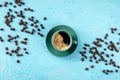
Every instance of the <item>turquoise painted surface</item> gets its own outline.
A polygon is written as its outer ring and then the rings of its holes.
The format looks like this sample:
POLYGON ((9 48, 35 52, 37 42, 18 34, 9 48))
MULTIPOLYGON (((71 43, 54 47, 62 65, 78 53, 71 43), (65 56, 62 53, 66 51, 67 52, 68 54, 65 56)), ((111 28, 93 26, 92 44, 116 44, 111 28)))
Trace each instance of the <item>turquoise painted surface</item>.
MULTIPOLYGON (((17 64, 16 61, 16 57, 10 57, 5 55, 4 53, 4 49, 5 45, 13 46, 12 45, 12 44, 3 43, 5 44, 0 43, 0 80, 120 80, 120 73, 116 73, 108 75, 103 74, 101 71, 102 70, 104 66, 102 64, 96 65, 95 69, 91 70, 87 72, 84 69, 85 66, 91 64, 88 62, 83 63, 80 61, 81 55, 80 57, 79 52, 82 48, 83 43, 88 42, 86 43, 90 43, 97 37, 101 37, 107 32, 109 32, 109 29, 112 25, 112 27, 116 27, 120 29, 120 0, 25 0, 26 4, 26 6, 31 6, 31 8, 35 9, 35 13, 31 13, 34 15, 39 19, 43 18, 44 16, 48 16, 48 20, 44 22, 46 29, 41 31, 46 35, 47 35, 48 31, 55 26, 61 24, 67 25, 72 27, 76 32, 78 36, 79 40, 79 45, 74 53, 68 57, 60 58, 57 57, 52 55, 48 50, 45 43, 45 38, 47 37, 41 38, 36 35, 32 36, 26 34, 26 35, 21 34, 19 31, 14 33, 13 33, 4 25, 4 21, 3 17, 4 13, 5 15, 6 9, 1 9, 0 12, 0 26, 5 27, 6 30, 4 32, 0 32, 0 35, 4 36, 10 33, 13 34, 20 34, 23 36, 21 37, 29 36, 29 43, 27 46, 29 49, 30 55, 20 58, 21 62, 21 64, 17 64)), ((0 3, 2 3, 7 0, 0 0, 0 3)), ((116 57, 116 58, 119 63, 120 58, 116 57)), ((32 14, 27 14, 25 15, 29 16, 32 14)), ((14 26, 19 26, 16 24, 14 24, 14 26)), ((113 39, 116 40, 116 38, 113 39)))

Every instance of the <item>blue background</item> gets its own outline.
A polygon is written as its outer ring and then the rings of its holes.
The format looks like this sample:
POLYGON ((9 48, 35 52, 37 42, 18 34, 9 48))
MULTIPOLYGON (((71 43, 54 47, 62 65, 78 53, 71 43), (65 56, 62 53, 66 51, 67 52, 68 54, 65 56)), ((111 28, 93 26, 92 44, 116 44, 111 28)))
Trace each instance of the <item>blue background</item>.
MULTIPOLYGON (((30 54, 20 58, 21 62, 21 64, 17 64, 16 61, 17 58, 15 57, 6 56, 4 49, 5 45, 13 46, 11 45, 13 44, 4 43, 0 43, 0 80, 120 80, 120 73, 115 73, 108 75, 103 74, 101 71, 105 66, 101 64, 96 65, 95 69, 91 70, 87 72, 83 69, 87 66, 92 64, 87 61, 85 62, 84 63, 80 61, 81 56, 79 53, 80 50, 82 50, 82 47, 85 42, 90 43, 97 37, 102 37, 107 31, 109 34, 110 30, 109 32, 110 27, 115 27, 120 28, 120 0, 25 0, 26 4, 25 6, 31 6, 35 11, 36 12, 30 14, 26 14, 28 17, 32 14, 38 19, 42 19, 46 15, 48 19, 47 21, 43 21, 41 20, 42 23, 44 23, 46 29, 41 32, 45 34, 45 38, 41 38, 36 35, 32 36, 26 34, 24 35, 19 32, 13 33, 8 29, 4 23, 4 19, 3 17, 6 11, 6 9, 1 9, 0 12, 0 27, 5 27, 6 31, 0 33, 1 36, 4 36, 10 33, 11 34, 21 34, 22 36, 23 37, 28 36, 29 38, 29 43, 27 46, 29 49, 30 54), (55 56, 50 53, 47 48, 45 42, 46 36, 49 30, 55 26, 62 24, 67 25, 74 29, 77 34, 79 39, 79 43, 77 48, 73 54, 67 57, 61 58, 55 56)), ((116 61, 120 62, 120 58, 116 56, 116 61)), ((2 3, 7 0, 0 0, 0 3, 2 3)), ((14 22, 14 26, 17 26, 16 22, 15 24, 14 22)), ((116 38, 113 39, 116 40, 116 38)))

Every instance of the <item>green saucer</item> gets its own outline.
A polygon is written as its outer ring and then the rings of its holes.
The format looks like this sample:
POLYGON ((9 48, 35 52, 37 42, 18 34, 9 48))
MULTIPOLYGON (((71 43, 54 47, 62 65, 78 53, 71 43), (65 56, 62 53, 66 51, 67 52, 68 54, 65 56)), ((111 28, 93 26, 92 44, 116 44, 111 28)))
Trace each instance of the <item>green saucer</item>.
POLYGON ((57 26, 56 26, 49 31, 46 38, 46 44, 49 51, 53 54, 57 56, 62 57, 67 56, 73 53, 76 48, 78 43, 78 39, 76 34, 73 29, 65 25, 59 25, 57 26), (63 39, 63 43, 62 41, 63 39))

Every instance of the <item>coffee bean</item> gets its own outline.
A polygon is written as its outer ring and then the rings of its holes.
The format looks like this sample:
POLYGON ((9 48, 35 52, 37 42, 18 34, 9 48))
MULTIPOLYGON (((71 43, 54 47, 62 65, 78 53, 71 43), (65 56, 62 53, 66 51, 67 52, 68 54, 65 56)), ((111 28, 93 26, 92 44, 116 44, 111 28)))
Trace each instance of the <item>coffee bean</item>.
POLYGON ((111 54, 112 58, 114 55, 115 54, 111 54))
POLYGON ((9 28, 13 31, 15 31, 15 28, 9 28))
POLYGON ((118 72, 118 70, 115 70, 115 72, 118 72))
POLYGON ((27 49, 28 48, 24 48, 25 52, 27 49))
POLYGON ((91 68, 94 68, 94 65, 91 65, 91 68))
POLYGON ((24 40, 28 40, 28 38, 24 38, 24 40))
POLYGON ((8 3, 11 5, 12 5, 12 2, 8 3))
POLYGON ((0 7, 2 7, 2 4, 0 4, 0 7))
POLYGON ((86 59, 82 58, 81 61, 84 61, 86 59))
POLYGON ((90 68, 85 68, 86 71, 90 70, 88 69, 90 68))
POLYGON ((4 49, 8 50, 10 48, 7 47, 4 49))
POLYGON ((29 52, 24 52, 27 54, 29 54, 29 52))
POLYGON ((46 18, 45 16, 43 20, 47 20, 47 16, 46 18))
POLYGON ((20 63, 20 60, 17 60, 17 63, 20 63))
POLYGON ((0 31, 3 31, 4 29, 5 28, 0 28, 0 31))

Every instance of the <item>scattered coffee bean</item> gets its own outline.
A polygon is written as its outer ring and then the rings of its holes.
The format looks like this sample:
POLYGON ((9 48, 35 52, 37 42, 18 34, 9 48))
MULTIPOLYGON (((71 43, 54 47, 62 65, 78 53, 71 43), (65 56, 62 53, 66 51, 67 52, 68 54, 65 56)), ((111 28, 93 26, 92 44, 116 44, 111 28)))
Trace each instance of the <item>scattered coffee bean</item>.
MULTIPOLYGON (((19 36, 17 33, 14 37, 11 33, 17 31, 15 32, 20 31, 22 33, 23 33, 27 34, 32 35, 36 33, 37 34, 41 37, 43 37, 43 34, 39 31, 43 31, 40 28, 44 29, 45 28, 43 24, 41 24, 39 19, 35 19, 37 18, 33 16, 35 15, 31 15, 30 17, 25 15, 30 13, 30 12, 33 13, 34 11, 35 10, 30 7, 25 7, 25 2, 22 1, 24 0, 14 0, 14 2, 10 1, 6 1, 2 4, 0 4, 0 6, 1 10, 3 6, 4 8, 8 11, 4 13, 5 15, 3 17, 5 22, 4 22, 7 27, 8 27, 11 32, 6 36, 8 37, 7 40, 2 39, 5 37, 3 36, 0 37, 0 42, 7 42, 13 44, 15 47, 13 50, 11 46, 7 47, 9 46, 6 46, 5 49, 7 55, 12 57, 13 56, 22 57, 26 55, 24 54, 29 54, 29 50, 28 52, 29 49, 20 47, 23 45, 25 46, 28 45, 28 38, 30 37, 25 36, 27 37, 23 38, 22 37, 20 33, 19 36), (15 22, 18 21, 18 26, 15 26, 14 23, 15 22), (21 49, 25 50, 22 53, 21 49), (28 21, 25 20, 28 18, 28 21), (17 8, 21 8, 21 10, 19 9, 17 8), (19 28, 21 29, 16 29, 19 28), (27 12, 28 10, 29 12, 27 12), (29 26, 30 24, 30 28, 29 26), (22 39, 22 42, 21 40, 22 39)), ((5 28, 0 28, 0 31, 8 31, 3 29, 5 28)), ((44 21, 47 20, 47 17, 44 17, 44 21)), ((20 60, 17 60, 17 63, 20 63, 20 60)))
MULTIPOLYGON (((94 46, 90 46, 90 44, 85 43, 83 47, 83 51, 80 51, 80 53, 82 57, 81 56, 81 61, 88 61, 92 63, 96 62, 95 63, 95 64, 102 63, 100 62, 104 63, 105 66, 110 66, 120 69, 120 65, 117 64, 114 60, 115 59, 111 59, 111 57, 114 58, 115 54, 116 54, 118 53, 120 48, 118 48, 120 44, 119 40, 118 38, 118 42, 115 43, 113 40, 108 40, 108 38, 115 35, 116 36, 115 34, 117 34, 119 37, 120 33, 117 33, 118 29, 116 28, 111 28, 111 33, 113 34, 108 34, 107 32, 103 38, 97 38, 93 41, 91 45, 92 45, 94 46), (101 48, 100 50, 98 49, 101 48), (85 55, 84 53, 85 51, 85 55), (91 54, 88 54, 89 53, 91 54), (85 58, 86 57, 88 58, 85 58)), ((105 69, 107 70, 102 70, 103 73, 107 75, 111 73, 113 73, 113 71, 118 72, 118 70, 113 70, 105 69)), ((90 68, 94 68, 94 65, 91 65, 90 68)), ((85 68, 85 70, 89 70, 89 68, 85 68)))
POLYGON ((46 18, 45 16, 43 20, 47 20, 47 16, 46 18))
POLYGON ((90 68, 85 68, 86 71, 90 70, 88 69, 90 68))
POLYGON ((17 60, 17 63, 20 63, 20 60, 17 60))

